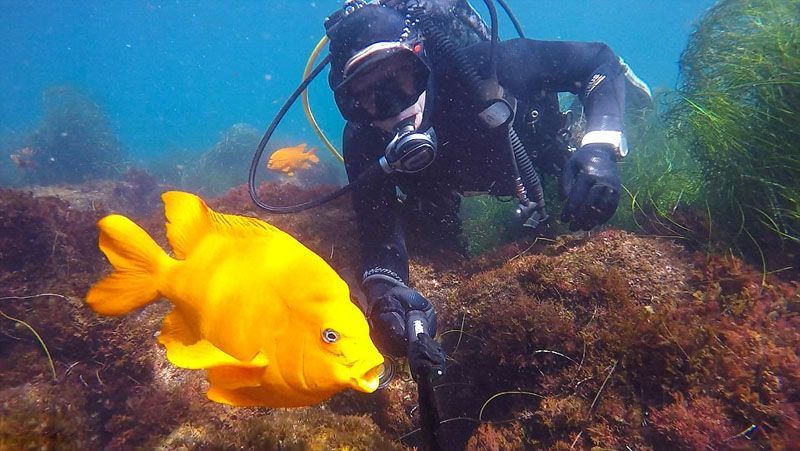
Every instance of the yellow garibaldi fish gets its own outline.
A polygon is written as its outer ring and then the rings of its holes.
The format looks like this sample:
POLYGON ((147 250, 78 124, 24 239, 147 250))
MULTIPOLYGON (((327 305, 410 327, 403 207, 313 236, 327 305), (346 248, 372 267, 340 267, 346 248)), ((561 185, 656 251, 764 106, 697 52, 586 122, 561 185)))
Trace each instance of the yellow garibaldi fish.
POLYGON ((301 170, 310 169, 312 165, 317 164, 320 158, 315 155, 316 148, 305 151, 307 145, 304 143, 297 146, 281 148, 272 153, 267 164, 267 169, 277 172, 282 172, 289 176, 294 176, 296 171, 301 170))
POLYGON ((369 337, 368 325, 361 311, 352 303, 347 285, 325 261, 285 232, 257 219, 214 212, 198 196, 174 190, 163 194, 168 239, 174 251, 174 257, 169 257, 144 230, 123 215, 109 215, 99 221, 99 246, 115 269, 112 273, 92 286, 85 300, 98 314, 123 315, 163 296, 172 302, 174 308, 164 319, 158 340, 165 347, 168 360, 178 367, 206 370, 209 383, 208 398, 217 402, 240 406, 293 407, 316 404, 347 388, 369 393, 377 389, 383 358, 369 337))

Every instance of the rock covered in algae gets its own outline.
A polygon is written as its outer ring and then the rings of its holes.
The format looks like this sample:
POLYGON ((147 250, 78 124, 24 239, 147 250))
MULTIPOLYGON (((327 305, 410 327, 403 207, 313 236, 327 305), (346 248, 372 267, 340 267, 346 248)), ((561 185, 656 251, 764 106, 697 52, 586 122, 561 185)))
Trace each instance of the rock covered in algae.
POLYGON ((631 448, 712 446, 716 448, 756 442, 758 446, 781 448, 795 441, 800 431, 796 402, 800 380, 798 282, 764 275, 732 257, 692 254, 667 241, 610 230, 580 238, 564 237, 533 255, 510 255, 501 251, 495 258, 468 264, 456 290, 430 296, 448 307, 439 309, 445 329, 443 340, 452 361, 444 385, 458 382, 466 387, 450 386, 445 417, 465 416, 486 421, 519 421, 523 426, 523 442, 535 448, 557 448, 574 443, 580 447, 631 448))
POLYGON ((85 93, 71 86, 53 86, 42 93, 44 115, 35 129, 22 140, 27 161, 23 179, 28 183, 40 184, 79 183, 86 180, 101 179, 115 175, 122 169, 126 152, 116 135, 108 117, 101 107, 85 93))
MULTIPOLYGON (((797 405, 800 370, 798 324, 800 304, 796 271, 765 275, 733 257, 691 253, 667 240, 610 230, 559 238, 554 242, 513 244, 465 262, 435 253, 412 255, 412 283, 436 305, 441 323, 439 336, 449 356, 447 377, 436 382, 445 439, 452 448, 489 449, 649 448, 740 447, 786 448, 800 438, 797 405)), ((48 347, 58 374, 54 383, 44 352, 27 328, 13 321, 0 319, 0 373, 3 377, 0 443, 18 447, 111 448, 159 448, 388 449, 419 445, 415 384, 400 370, 388 388, 371 395, 345 393, 320 406, 295 410, 238 409, 207 402, 203 374, 171 367, 153 337, 168 306, 156 303, 122 320, 98 318, 80 300, 87 287, 107 269, 92 253, 68 272, 61 270, 71 252, 58 249, 38 260, 44 270, 37 272, 34 265, 8 278, 2 295, 29 295, 45 290, 63 295, 1 301, 0 310, 35 327, 48 347), (35 428, 33 418, 48 419, 35 428)), ((347 199, 308 213, 278 217, 255 212, 241 188, 209 202, 220 211, 259 215, 298 237, 343 273, 355 273, 358 246, 347 199)), ((97 212, 66 208, 57 228, 68 235, 55 246, 97 245, 93 226, 97 212)), ((61 201, 0 191, 0 199, 25 205, 12 210, 21 224, 49 224, 41 217, 61 201)), ((140 222, 163 244, 163 213, 155 210, 140 222)), ((260 188, 290 198, 305 195, 293 186, 265 185, 260 188)), ((22 236, 52 244, 52 228, 35 227, 22 236)))
MULTIPOLYGON (((341 449, 393 449, 400 448, 367 417, 334 413, 323 405, 301 410, 238 409, 213 403, 204 397, 206 385, 203 374, 171 367, 153 336, 169 307, 164 303, 155 304, 123 319, 99 318, 85 306, 82 298, 91 283, 108 270, 97 250, 97 232, 94 224, 101 212, 73 208, 63 200, 0 190, 0 203, 8 207, 0 211, 4 228, 2 255, 15 255, 23 264, 19 269, 3 262, 0 277, 5 283, 0 290, 0 311, 13 319, 0 318, 0 373, 3 383, 0 406, 0 449, 130 449, 142 446, 174 449, 179 446, 220 449, 234 446, 300 449, 327 449, 329 443, 341 449), (43 347, 20 320, 37 331, 50 354, 56 374, 54 379, 43 347), (193 439, 191 431, 204 431, 193 439), (55 232, 65 235, 54 242, 55 232), (25 253, 42 247, 41 253, 25 253)), ((163 212, 154 211, 138 221, 164 245, 163 212)))

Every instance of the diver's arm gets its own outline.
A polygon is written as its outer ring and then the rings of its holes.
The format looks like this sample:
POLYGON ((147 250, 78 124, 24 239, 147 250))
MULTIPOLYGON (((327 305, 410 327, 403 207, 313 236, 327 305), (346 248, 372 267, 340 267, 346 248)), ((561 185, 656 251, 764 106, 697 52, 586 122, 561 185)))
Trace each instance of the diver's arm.
MULTIPOLYGON (((363 275, 362 286, 367 297, 367 308, 365 313, 369 322, 373 341, 384 354, 402 356, 406 354, 407 344, 406 324, 408 312, 417 311, 423 314, 429 326, 429 336, 436 336, 436 317, 433 307, 424 296, 406 285, 408 281, 408 257, 398 211, 399 207, 394 183, 387 175, 378 179, 356 185, 352 192, 352 200, 360 239, 363 275)), ((345 129, 343 146, 346 171, 351 182, 378 159, 382 154, 384 140, 375 129, 348 124, 345 129)), ((445 361, 442 353, 441 362, 445 361)))
MULTIPOLYGON (((539 91, 568 92, 579 95, 584 107, 587 120, 587 138, 597 140, 610 139, 615 141, 621 138, 625 99, 625 82, 624 69, 618 56, 605 44, 596 42, 541 41, 528 39, 515 39, 498 43, 497 56, 498 77, 501 84, 518 98, 524 99, 539 91), (590 134, 595 131, 607 132, 590 134)), ((487 64, 489 52, 489 43, 481 43, 467 49, 472 60, 481 65, 487 64)), ((619 145, 619 141, 611 144, 619 145)))
MULTIPOLYGON (((352 202, 359 234, 363 279, 373 275, 372 280, 385 278, 388 283, 393 279, 404 285, 408 280, 408 257, 398 211, 399 207, 394 182, 386 176, 380 178, 356 185, 352 192, 352 202)), ((345 128, 343 143, 345 166, 350 182, 354 181, 366 168, 376 163, 383 148, 382 139, 377 130, 349 123, 345 128)))
MULTIPOLYGON (((567 199, 560 219, 562 223, 569 223, 571 230, 589 230, 608 221, 614 213, 619 202, 621 183, 617 161, 628 152, 623 133, 623 120, 625 97, 625 82, 624 67, 619 59, 607 45, 599 43, 559 42, 518 39, 499 44, 497 53, 499 82, 516 96, 523 99, 538 91, 577 93, 583 104, 587 121, 587 132, 565 166, 561 179, 561 190, 567 199)), ((479 61, 485 61, 489 46, 483 45, 483 52, 476 55, 479 61)))

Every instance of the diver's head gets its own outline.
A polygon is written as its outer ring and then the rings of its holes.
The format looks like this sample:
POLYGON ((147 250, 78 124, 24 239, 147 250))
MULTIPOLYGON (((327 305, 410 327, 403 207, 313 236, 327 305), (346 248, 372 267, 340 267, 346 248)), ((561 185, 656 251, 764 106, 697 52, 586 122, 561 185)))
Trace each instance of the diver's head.
POLYGON ((338 107, 343 117, 349 121, 372 125, 391 131, 403 120, 413 116, 417 127, 421 123, 430 71, 423 59, 423 45, 418 33, 402 13, 392 8, 375 5, 366 5, 346 15, 330 32, 331 71, 329 81, 338 107))

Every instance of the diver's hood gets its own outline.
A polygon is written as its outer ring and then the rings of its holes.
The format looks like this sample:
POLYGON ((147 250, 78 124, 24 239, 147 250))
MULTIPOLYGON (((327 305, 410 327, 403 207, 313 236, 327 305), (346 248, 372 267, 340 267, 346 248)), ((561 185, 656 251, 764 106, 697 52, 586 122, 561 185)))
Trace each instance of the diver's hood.
POLYGON ((366 123, 376 120, 391 118, 415 103, 427 86, 430 70, 425 61, 421 39, 402 13, 393 8, 371 4, 359 8, 345 15, 329 28, 331 64, 329 83, 340 111, 347 120, 366 123))
POLYGON ((331 57, 331 70, 329 76, 329 85, 333 90, 343 82, 345 65, 358 52, 377 42, 401 42, 408 41, 411 37, 412 31, 408 26, 404 15, 393 8, 370 4, 359 8, 341 18, 335 23, 326 23, 330 41, 329 50, 331 57))

